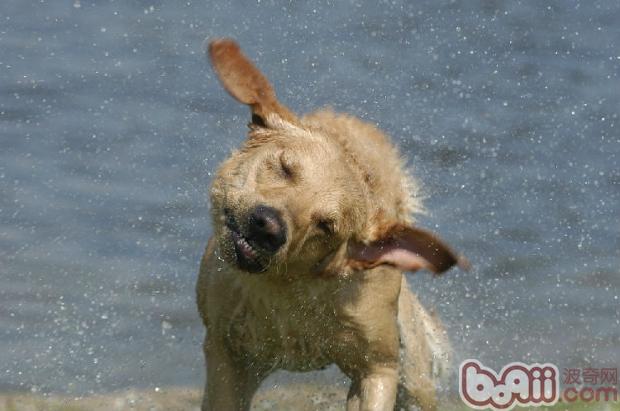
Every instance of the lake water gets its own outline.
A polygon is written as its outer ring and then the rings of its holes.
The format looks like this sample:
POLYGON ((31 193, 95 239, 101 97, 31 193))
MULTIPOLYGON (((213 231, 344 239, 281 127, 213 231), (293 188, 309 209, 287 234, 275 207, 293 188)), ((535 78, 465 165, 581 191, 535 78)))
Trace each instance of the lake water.
POLYGON ((620 5, 619 1, 486 1, 347 2, 258 2, 64 1, 3 0, 0 13, 0 389, 89 393, 124 388, 203 384, 202 329, 195 307, 193 290, 200 256, 210 234, 207 194, 211 176, 220 161, 243 140, 249 113, 221 90, 201 51, 204 38, 234 36, 272 80, 282 101, 300 113, 328 104, 379 124, 395 140, 425 187, 427 214, 419 219, 469 257, 475 269, 468 273, 453 271, 438 279, 421 272, 410 278, 423 301, 437 310, 446 323, 459 360, 472 357, 498 368, 510 361, 550 361, 562 367, 619 367, 620 363, 620 5))

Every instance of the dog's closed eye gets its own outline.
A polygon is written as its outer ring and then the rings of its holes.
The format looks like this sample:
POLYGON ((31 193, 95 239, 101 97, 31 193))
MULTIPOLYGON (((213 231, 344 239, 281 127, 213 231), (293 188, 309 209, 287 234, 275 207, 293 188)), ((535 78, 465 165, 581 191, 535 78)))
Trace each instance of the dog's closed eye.
POLYGON ((316 227, 325 234, 328 235, 332 235, 334 232, 335 227, 335 223, 332 219, 328 218, 318 218, 316 222, 316 227))
POLYGON ((296 174, 296 165, 289 156, 282 152, 279 157, 280 166, 282 175, 287 179, 291 180, 295 178, 296 174))

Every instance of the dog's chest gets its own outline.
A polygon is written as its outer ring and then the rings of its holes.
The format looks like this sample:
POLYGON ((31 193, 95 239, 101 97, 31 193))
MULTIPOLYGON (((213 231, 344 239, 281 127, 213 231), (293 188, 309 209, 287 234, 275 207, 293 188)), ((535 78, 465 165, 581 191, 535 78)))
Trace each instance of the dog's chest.
POLYGON ((320 292, 305 287, 277 288, 259 286, 247 286, 240 289, 231 314, 228 331, 228 344, 235 354, 254 363, 268 364, 274 369, 284 369, 292 371, 305 371, 323 367, 332 362, 329 355, 331 329, 334 322, 334 313, 321 298, 320 292))

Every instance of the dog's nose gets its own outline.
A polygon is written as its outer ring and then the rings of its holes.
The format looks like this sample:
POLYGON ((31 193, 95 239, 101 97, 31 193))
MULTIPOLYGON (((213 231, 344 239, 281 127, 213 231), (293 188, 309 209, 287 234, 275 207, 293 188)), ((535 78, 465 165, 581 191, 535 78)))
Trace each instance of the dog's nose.
POLYGON ((248 236, 258 246, 268 251, 275 253, 286 241, 286 227, 278 210, 264 205, 258 205, 251 213, 249 217, 248 236))

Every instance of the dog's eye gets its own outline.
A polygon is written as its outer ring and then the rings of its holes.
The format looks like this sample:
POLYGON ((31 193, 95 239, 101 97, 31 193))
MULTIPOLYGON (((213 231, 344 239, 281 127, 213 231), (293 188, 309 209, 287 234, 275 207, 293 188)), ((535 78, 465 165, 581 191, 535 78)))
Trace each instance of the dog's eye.
POLYGON ((334 233, 334 221, 330 219, 321 219, 317 221, 316 225, 318 229, 325 233, 325 234, 330 235, 334 233))
POLYGON ((279 158, 281 171, 283 176, 288 179, 292 179, 294 176, 294 170, 292 164, 287 159, 284 153, 282 153, 279 158))

